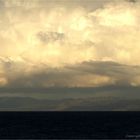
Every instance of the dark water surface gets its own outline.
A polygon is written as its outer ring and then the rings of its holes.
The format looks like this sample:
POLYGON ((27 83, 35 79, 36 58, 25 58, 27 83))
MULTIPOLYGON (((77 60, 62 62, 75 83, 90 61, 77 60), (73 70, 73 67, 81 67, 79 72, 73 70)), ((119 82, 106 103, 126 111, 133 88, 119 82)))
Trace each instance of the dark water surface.
POLYGON ((38 139, 36 138, 43 139, 68 139, 66 138, 73 139, 90 139, 101 138, 112 139, 110 138, 117 139, 124 138, 133 139, 135 138, 138 139, 140 138, 140 112, 0 112, 0 138, 16 138, 21 139, 25 138, 38 139))

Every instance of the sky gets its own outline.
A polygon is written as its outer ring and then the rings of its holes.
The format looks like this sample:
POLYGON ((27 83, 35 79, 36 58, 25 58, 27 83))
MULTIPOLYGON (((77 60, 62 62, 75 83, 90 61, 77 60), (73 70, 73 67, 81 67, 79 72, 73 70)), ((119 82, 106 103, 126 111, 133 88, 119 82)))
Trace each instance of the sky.
MULTIPOLYGON (((9 98, 15 90, 16 95, 20 95, 29 94, 37 97, 41 96, 40 92, 44 91, 45 89, 52 88, 59 91, 59 89, 64 88, 71 91, 72 97, 76 96, 75 92, 70 90, 73 88, 81 89, 88 88, 98 89, 106 87, 110 87, 109 93, 111 91, 111 87, 115 87, 121 91, 120 87, 132 88, 133 94, 138 91, 140 84, 140 38, 139 40, 140 32, 140 0, 0 0, 0 95, 7 95, 9 98), (20 91, 22 94, 16 93, 20 91), (33 94, 34 91, 39 92, 33 94)), ((55 97, 59 97, 59 93, 55 97)), ((65 91, 62 95, 65 96, 65 91)))

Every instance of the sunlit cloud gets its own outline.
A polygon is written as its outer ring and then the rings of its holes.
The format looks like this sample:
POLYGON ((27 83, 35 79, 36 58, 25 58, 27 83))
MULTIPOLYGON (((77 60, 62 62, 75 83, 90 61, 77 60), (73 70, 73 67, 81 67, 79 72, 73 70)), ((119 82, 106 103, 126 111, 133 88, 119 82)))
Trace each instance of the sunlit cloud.
MULTIPOLYGON (((100 86, 112 84, 129 84, 135 86, 140 86, 140 78, 136 76, 140 67, 134 69, 135 65, 140 65, 140 58, 139 54, 140 50, 140 42, 139 38, 140 34, 140 2, 116 1, 113 2, 109 0, 102 3, 102 6, 96 2, 99 7, 91 7, 91 1, 87 4, 90 5, 85 7, 81 4, 72 6, 68 6, 67 1, 56 2, 42 1, 37 0, 31 1, 7 0, 5 1, 1 0, 0 25, 0 86, 15 86, 13 83, 19 80, 19 84, 25 86, 34 86, 39 85, 44 87, 55 86, 81 87, 100 86), (80 71, 72 76, 70 71, 65 76, 65 69, 68 67, 73 67, 81 65, 85 62, 91 63, 92 62, 98 62, 100 63, 105 62, 106 66, 108 61, 117 63, 118 65, 126 66, 125 68, 119 69, 119 72, 113 68, 113 73, 116 74, 108 75, 105 70, 102 75, 93 69, 98 65, 93 65, 92 70, 94 73, 88 73, 83 75, 79 75, 80 71), (128 67, 128 74, 133 73, 133 76, 128 77, 118 73, 120 72, 125 72, 128 67), (35 75, 46 75, 46 77, 39 79, 41 77, 34 79, 35 75), (56 75, 53 78, 48 76, 49 74, 56 75), (48 72, 48 70, 55 71, 55 73, 48 72), (69 79, 65 78, 68 76, 69 79)), ((101 66, 99 70, 104 68, 101 68, 105 66, 101 66)))

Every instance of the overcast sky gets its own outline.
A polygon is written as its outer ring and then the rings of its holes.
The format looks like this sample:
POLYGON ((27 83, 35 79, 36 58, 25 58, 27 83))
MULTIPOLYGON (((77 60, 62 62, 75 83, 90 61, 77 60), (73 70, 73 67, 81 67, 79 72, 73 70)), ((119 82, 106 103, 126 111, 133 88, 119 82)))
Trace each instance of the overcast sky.
POLYGON ((140 38, 140 2, 131 0, 72 0, 0 0, 0 87, 5 88, 13 87, 16 88, 20 87, 31 88, 37 87, 41 88, 52 87, 99 87, 111 85, 122 85, 133 86, 135 87, 140 85, 140 38))

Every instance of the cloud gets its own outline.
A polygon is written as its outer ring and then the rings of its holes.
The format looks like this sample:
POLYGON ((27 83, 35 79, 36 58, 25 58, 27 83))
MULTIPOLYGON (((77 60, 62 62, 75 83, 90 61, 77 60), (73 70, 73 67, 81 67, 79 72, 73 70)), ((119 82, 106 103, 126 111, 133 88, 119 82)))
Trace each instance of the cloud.
POLYGON ((93 11, 89 11, 83 7, 79 7, 71 9, 67 9, 63 6, 55 6, 51 8, 47 9, 43 8, 33 8, 27 9, 23 7, 21 9, 19 8, 12 9, 6 8, 1 14, 2 18, 1 25, 2 29, 0 33, 1 41, 1 45, 5 47, 1 49, 1 56, 12 57, 16 60, 16 57, 21 57, 33 63, 37 63, 41 61, 52 66, 59 66, 67 64, 74 64, 85 61, 95 60, 99 61, 106 60, 111 60, 119 63, 137 65, 135 64, 139 64, 139 37, 139 4, 135 4, 124 2, 116 2, 117 4, 112 3, 106 5, 102 8, 99 8, 93 11), (86 42, 93 42, 90 45, 86 42), (65 60, 66 55, 67 53, 67 60, 65 60), (42 43, 42 41, 47 43, 42 43), (64 35, 66 36, 64 39, 64 35), (49 39, 49 43, 47 42, 49 39))
POLYGON ((54 100, 42 99, 38 99, 27 97, 14 97, 10 98, 6 97, 1 97, 0 100, 0 105, 1 103, 0 110, 3 111, 44 111, 139 111, 140 107, 139 99, 131 99, 127 98, 123 99, 118 97, 104 98, 97 98, 99 97, 90 98, 68 99, 54 100))
POLYGON ((107 61, 109 62, 96 61, 86 62, 80 63, 76 65, 71 65, 59 68, 52 68, 47 66, 43 64, 38 66, 29 64, 19 61, 19 63, 10 60, 7 62, 1 62, 2 71, 1 72, 1 87, 14 88, 24 87, 25 88, 34 88, 61 87, 96 87, 112 85, 123 86, 139 86, 140 84, 140 66, 135 66, 119 64, 118 63, 107 61))
POLYGON ((140 14, 140 2, 112 1, 103 2, 95 1, 95 6, 90 6, 92 5, 90 0, 87 3, 85 7, 78 1, 71 4, 67 1, 56 2, 40 1, 37 0, 33 2, 11 0, 3 1, 1 0, 2 6, 0 16, 1 17, 0 24, 1 29, 0 30, 0 85, 8 87, 37 87, 35 86, 46 87, 56 86, 63 87, 83 87, 111 85, 128 85, 139 86, 140 82, 139 74, 140 56, 139 58, 140 45, 139 47, 140 42, 139 38, 140 34, 140 22, 139 18, 140 14))
POLYGON ((64 39, 64 34, 63 33, 51 32, 43 32, 41 31, 37 33, 37 38, 38 36, 39 40, 45 43, 52 41, 54 41, 52 42, 56 41, 64 39))

